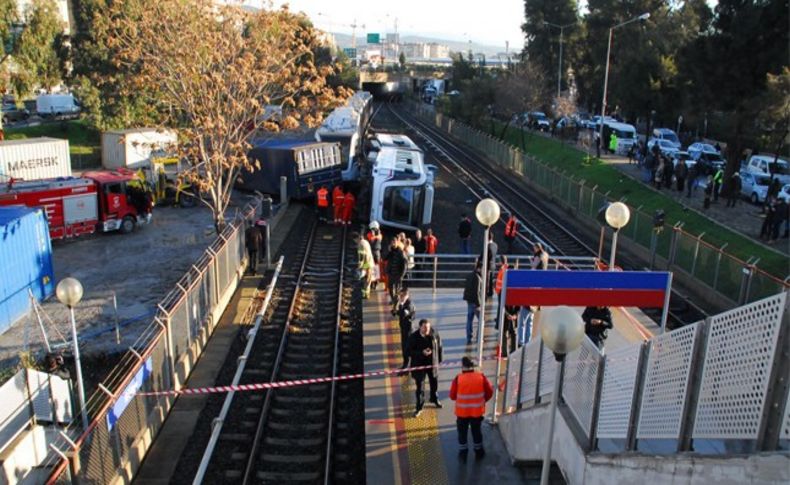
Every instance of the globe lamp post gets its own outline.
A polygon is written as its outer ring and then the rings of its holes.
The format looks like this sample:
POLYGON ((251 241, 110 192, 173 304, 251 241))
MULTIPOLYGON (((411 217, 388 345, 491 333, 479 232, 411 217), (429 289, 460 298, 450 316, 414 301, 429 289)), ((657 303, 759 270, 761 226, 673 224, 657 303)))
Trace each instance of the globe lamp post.
POLYGON ((476 206, 475 213, 477 220, 485 227, 484 236, 482 258, 482 293, 480 297, 479 329, 478 336, 478 362, 482 363, 483 355, 483 350, 486 301, 488 277, 488 247, 490 227, 496 223, 500 217, 500 206, 496 201, 490 198, 487 198, 480 201, 476 206))
POLYGON ((615 271, 615 259, 618 233, 621 228, 628 224, 630 217, 630 211, 627 205, 621 202, 616 202, 608 206, 605 215, 606 222, 613 228, 613 237, 609 265, 609 271, 615 271))
POLYGON ((540 332, 544 345, 552 351, 558 363, 554 384, 549 421, 548 440, 544 456, 540 485, 547 485, 551 463, 551 458, 556 412, 562 386, 565 356, 578 348, 581 344, 585 335, 584 330, 584 324, 580 315, 570 307, 560 306, 548 310, 540 322, 540 332))
POLYGON ((83 295, 83 288, 80 282, 76 278, 68 277, 60 281, 56 288, 56 295, 59 301, 69 308, 70 315, 73 350, 77 376, 78 396, 81 413, 83 428, 87 430, 88 422, 85 401, 85 394, 82 374, 78 340, 74 312, 74 308, 80 301, 83 295))

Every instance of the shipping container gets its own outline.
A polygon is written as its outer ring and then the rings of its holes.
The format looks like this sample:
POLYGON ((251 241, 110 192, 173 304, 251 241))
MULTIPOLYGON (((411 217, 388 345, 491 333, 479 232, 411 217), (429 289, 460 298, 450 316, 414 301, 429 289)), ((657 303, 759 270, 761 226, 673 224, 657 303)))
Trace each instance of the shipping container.
POLYGON ((174 151, 177 141, 177 132, 169 130, 160 130, 149 128, 110 131, 102 133, 102 165, 106 168, 124 168, 137 169, 146 167, 150 164, 152 156, 166 156, 174 151))
POLYGON ((284 176, 287 180, 287 190, 289 198, 298 199, 306 199, 314 196, 314 191, 323 184, 329 188, 342 181, 341 173, 342 161, 339 143, 319 143, 301 140, 270 140, 254 147, 248 155, 252 164, 257 161, 261 168, 249 172, 242 169, 236 186, 241 189, 279 195, 280 185, 280 177, 284 176))
POLYGON ((4 332, 15 322, 27 314, 31 308, 29 290, 39 302, 52 295, 55 289, 54 275, 52 261, 52 251, 47 222, 42 209, 17 206, 10 207, 0 207, 0 266, 2 273, 0 280, 0 335, 4 332))
POLYGON ((68 140, 44 137, 19 140, 9 140, 0 142, 0 183, 6 183, 9 179, 34 180, 71 176, 72 174, 68 140))

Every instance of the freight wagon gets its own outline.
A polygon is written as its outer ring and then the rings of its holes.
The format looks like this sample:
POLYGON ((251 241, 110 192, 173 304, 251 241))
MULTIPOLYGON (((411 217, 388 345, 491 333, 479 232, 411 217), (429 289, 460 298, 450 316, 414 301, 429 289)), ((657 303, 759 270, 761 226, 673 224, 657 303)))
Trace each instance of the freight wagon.
POLYGON ((0 266, 4 275, 0 279, 0 334, 6 330, 17 320, 25 315, 30 309, 30 293, 40 301, 50 296, 54 291, 55 285, 52 258, 51 244, 47 229, 47 222, 42 210, 18 206, 0 208, 0 266))
POLYGON ((341 160, 340 145, 336 143, 319 143, 301 140, 269 140, 258 145, 249 152, 248 156, 253 164, 257 162, 261 167, 252 171, 242 170, 236 185, 240 189, 272 194, 280 194, 280 177, 286 177, 288 196, 294 199, 306 199, 314 196, 314 190, 323 185, 330 187, 341 182, 341 160))
POLYGON ((138 225, 150 223, 152 215, 152 199, 149 192, 145 191, 134 172, 124 169, 113 171, 97 171, 84 173, 82 177, 69 177, 31 181, 13 182, 0 186, 0 206, 21 205, 31 207, 43 208, 47 218, 51 239, 69 238, 92 233, 98 230, 105 232, 119 230, 124 233, 132 232, 138 225))

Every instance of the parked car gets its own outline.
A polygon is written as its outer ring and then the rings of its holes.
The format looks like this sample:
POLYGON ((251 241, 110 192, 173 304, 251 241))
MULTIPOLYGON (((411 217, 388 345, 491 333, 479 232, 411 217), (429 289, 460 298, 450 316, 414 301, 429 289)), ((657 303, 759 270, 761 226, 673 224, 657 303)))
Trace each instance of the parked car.
POLYGON ((659 151, 666 156, 671 157, 676 153, 680 151, 678 147, 674 143, 670 141, 665 139, 660 139, 652 138, 648 141, 647 146, 649 151, 652 151, 654 145, 658 145, 659 151))
POLYGON ((29 111, 25 109, 20 109, 13 105, 7 104, 3 104, 2 109, 2 120, 4 124, 21 121, 24 121, 28 119, 30 115, 29 111))
POLYGON ((784 184, 790 183, 790 163, 781 158, 777 158, 773 155, 765 154, 751 155, 744 168, 747 172, 769 176, 773 175, 777 178, 784 184))
POLYGON ((529 123, 528 125, 530 128, 542 131, 550 131, 551 127, 551 123, 547 116, 542 112, 530 112, 529 115, 529 123))
POLYGON ((742 185, 741 190, 742 195, 750 200, 754 204, 759 204, 764 203, 770 184, 770 177, 763 175, 751 173, 745 170, 740 170, 740 176, 742 185))
POLYGON ((713 145, 707 143, 699 142, 695 142, 688 146, 687 150, 690 154, 702 152, 716 154, 720 154, 720 151, 716 149, 713 145))
POLYGON ((672 160, 673 166, 677 166, 679 160, 684 160, 687 167, 690 168, 696 164, 696 160, 693 159, 688 152, 684 151, 678 151, 673 154, 671 158, 672 160))
POLYGON ((779 198, 783 199, 786 203, 790 204, 790 184, 785 184, 780 190, 777 196, 779 198))
POLYGON ((659 140, 664 140, 672 144, 677 150, 681 150, 681 144, 679 139, 676 133, 672 130, 668 128, 655 128, 652 133, 652 137, 651 138, 659 140))

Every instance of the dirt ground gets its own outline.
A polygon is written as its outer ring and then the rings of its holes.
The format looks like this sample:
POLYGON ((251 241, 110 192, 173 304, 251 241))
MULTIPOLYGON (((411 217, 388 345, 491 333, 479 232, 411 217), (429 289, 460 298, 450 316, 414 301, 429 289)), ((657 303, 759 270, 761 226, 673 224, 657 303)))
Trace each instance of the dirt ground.
MULTIPOLYGON (((202 254, 215 237, 211 213, 204 205, 191 208, 156 207, 151 225, 139 227, 132 234, 100 233, 71 241, 53 243, 53 260, 56 282, 68 276, 76 277, 82 284, 85 292, 82 300, 75 310, 75 318, 81 341, 80 350, 86 355, 111 353, 128 348, 151 322, 151 315, 160 300, 202 254), (136 319, 121 328, 121 344, 116 344, 114 328, 116 317, 112 302, 113 291, 116 295, 118 308, 117 317, 121 322, 136 319)), ((0 368, 5 369, 16 363, 20 353, 27 350, 39 355, 45 347, 36 316, 32 311, 0 336, 0 368)), ((52 346, 63 345, 63 337, 70 338, 69 312, 54 295, 43 303, 43 320, 52 346)), ((239 197, 238 202, 229 209, 229 217, 246 202, 247 197, 239 197)))

